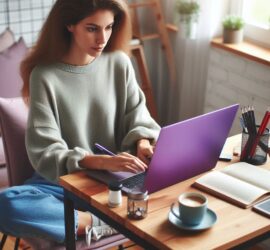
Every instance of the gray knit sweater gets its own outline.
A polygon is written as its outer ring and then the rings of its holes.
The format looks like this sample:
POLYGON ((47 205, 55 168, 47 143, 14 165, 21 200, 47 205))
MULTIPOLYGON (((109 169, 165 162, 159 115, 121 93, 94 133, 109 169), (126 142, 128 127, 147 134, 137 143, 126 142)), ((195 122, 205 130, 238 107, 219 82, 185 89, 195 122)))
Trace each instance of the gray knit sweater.
POLYGON ((32 72, 30 79, 30 106, 28 122, 26 133, 26 147, 32 165, 39 174, 49 180, 57 183, 60 176, 83 169, 78 163, 88 153, 92 154, 96 142, 103 145, 113 152, 124 151, 134 152, 137 140, 141 138, 157 139, 160 129, 159 125, 152 119, 145 105, 145 98, 136 81, 132 65, 127 55, 122 52, 104 53, 87 66, 74 66, 61 63, 45 66, 37 66, 32 72))

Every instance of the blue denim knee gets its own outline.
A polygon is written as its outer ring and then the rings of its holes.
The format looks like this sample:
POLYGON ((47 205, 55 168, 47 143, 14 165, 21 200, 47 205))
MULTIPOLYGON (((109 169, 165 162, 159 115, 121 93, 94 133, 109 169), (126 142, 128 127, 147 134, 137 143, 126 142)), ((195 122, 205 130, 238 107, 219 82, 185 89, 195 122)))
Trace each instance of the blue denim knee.
MULTIPOLYGON (((12 235, 19 237, 35 237, 53 240, 59 242, 63 242, 65 238, 64 215, 64 210, 63 201, 55 197, 53 194, 61 192, 61 188, 57 186, 48 186, 48 190, 43 184, 40 190, 38 185, 23 185, 21 186, 15 186, 7 189, 0 193, 0 231, 12 235)), ((75 218, 77 224, 77 218, 75 218)))

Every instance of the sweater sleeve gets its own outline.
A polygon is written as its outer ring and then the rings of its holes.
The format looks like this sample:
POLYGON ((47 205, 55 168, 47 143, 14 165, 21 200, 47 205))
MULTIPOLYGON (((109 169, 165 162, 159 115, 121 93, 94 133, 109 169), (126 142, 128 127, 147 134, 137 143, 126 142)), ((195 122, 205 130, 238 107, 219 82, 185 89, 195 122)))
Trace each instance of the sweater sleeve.
POLYGON ((127 91, 126 107, 125 114, 125 118, 124 118, 126 134, 122 142, 122 149, 127 150, 131 149, 132 152, 135 152, 136 143, 139 139, 146 138, 151 140, 156 141, 160 131, 160 127, 157 123, 151 116, 146 106, 146 100, 143 92, 138 84, 136 80, 135 73, 133 67, 129 58, 127 56, 127 68, 126 77, 127 81, 126 85, 127 91))
POLYGON ((83 169, 79 166, 78 162, 85 157, 87 151, 79 147, 69 148, 61 135, 60 124, 57 118, 57 106, 53 95, 45 79, 42 78, 40 73, 35 69, 31 75, 30 84, 30 102, 28 122, 26 133, 26 147, 29 158, 35 170, 43 177, 53 182, 57 183, 60 176, 83 169))

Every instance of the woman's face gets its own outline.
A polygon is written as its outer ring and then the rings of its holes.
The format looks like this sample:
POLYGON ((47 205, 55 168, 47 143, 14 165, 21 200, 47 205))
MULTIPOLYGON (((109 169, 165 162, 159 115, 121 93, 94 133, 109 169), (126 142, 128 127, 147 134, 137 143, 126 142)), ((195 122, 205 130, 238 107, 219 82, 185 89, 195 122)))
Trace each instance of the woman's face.
POLYGON ((108 10, 99 10, 92 15, 85 18, 75 25, 68 26, 68 30, 71 32, 73 37, 71 45, 71 50, 75 51, 82 56, 90 55, 91 57, 95 57, 99 56, 105 47, 112 33, 112 28, 114 21, 114 15, 112 11, 108 10))

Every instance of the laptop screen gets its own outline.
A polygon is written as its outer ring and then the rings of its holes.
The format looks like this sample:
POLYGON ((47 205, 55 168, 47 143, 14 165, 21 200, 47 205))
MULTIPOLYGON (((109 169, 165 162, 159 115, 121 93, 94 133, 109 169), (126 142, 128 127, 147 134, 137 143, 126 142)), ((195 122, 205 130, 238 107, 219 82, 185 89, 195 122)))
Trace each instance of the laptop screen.
POLYGON ((166 187, 187 179, 209 170, 215 167, 224 144, 227 138, 239 106, 240 105, 236 104, 225 108, 170 125, 162 128, 156 145, 154 154, 147 173, 145 181, 145 188, 151 193, 166 187))

